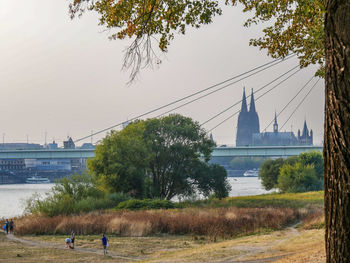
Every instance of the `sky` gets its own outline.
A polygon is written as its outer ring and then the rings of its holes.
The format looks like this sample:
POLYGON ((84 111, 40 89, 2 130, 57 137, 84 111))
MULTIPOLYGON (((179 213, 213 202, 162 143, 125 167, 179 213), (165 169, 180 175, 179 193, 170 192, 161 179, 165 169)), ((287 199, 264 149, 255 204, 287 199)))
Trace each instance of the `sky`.
MULTIPOLYGON (((158 68, 143 70, 136 81, 128 86, 129 72, 122 70, 124 51, 131 41, 125 40, 108 41, 109 32, 98 26, 98 14, 91 12, 71 21, 68 12, 69 1, 55 0, 0 0, 0 137, 5 143, 14 142, 45 143, 54 140, 60 144, 69 136, 75 140, 132 118, 146 112, 203 89, 268 62, 273 61, 264 50, 249 46, 249 39, 261 36, 262 25, 246 28, 242 24, 251 15, 242 13, 241 7, 223 7, 223 15, 214 18, 214 22, 199 29, 189 29, 185 35, 176 35, 166 55, 161 55, 162 62, 158 68)), ((292 58, 274 67, 179 109, 175 112, 191 117, 200 124, 240 100, 244 86, 250 94, 251 89, 258 89, 298 64, 297 58, 292 58)), ((275 111, 279 112, 314 74, 317 66, 310 66, 289 79, 256 102, 256 107, 260 120, 260 127, 262 131, 274 117, 275 111)), ((323 138, 324 100, 324 81, 320 80, 309 95, 286 124, 283 130, 296 132, 303 127, 304 119, 314 132, 314 143, 321 145, 323 138)), ((238 114, 211 131, 215 140, 219 144, 235 145, 238 114)), ((307 86, 303 91, 277 119, 281 127, 311 87, 307 86)), ((209 130, 241 108, 239 104, 229 111, 204 125, 205 129, 209 130)), ((104 137, 106 132, 92 137, 93 144, 104 137)), ((153 117, 163 113, 160 111, 147 117, 153 117)), ((271 125, 266 131, 273 130, 271 125)), ((80 143, 92 141, 88 139, 80 143)), ((265 91, 261 91, 256 97, 265 91)))

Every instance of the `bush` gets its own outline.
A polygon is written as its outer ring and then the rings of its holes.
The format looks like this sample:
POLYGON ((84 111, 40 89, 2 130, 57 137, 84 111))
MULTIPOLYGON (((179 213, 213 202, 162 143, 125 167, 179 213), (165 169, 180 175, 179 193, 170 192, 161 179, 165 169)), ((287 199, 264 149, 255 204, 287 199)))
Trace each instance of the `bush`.
POLYGON ((175 208, 175 204, 172 202, 167 200, 151 199, 137 200, 139 199, 133 199, 131 200, 125 201, 118 204, 116 207, 117 210, 125 209, 130 210, 137 210, 156 209, 166 209, 175 208))
POLYGON ((130 200, 131 198, 130 196, 121 192, 117 192, 109 194, 109 199, 113 202, 113 206, 115 206, 124 201, 130 200))
POLYGON ((304 166, 304 165, 300 163, 296 163, 292 165, 287 164, 283 165, 280 171, 280 175, 278 179, 278 187, 281 191, 286 192, 302 192, 320 190, 322 189, 322 186, 316 175, 315 169, 314 169, 313 165, 308 165, 304 166))
POLYGON ((281 158, 274 160, 268 160, 264 162, 259 173, 259 176, 262 181, 262 184, 266 190, 277 188, 284 192, 300 192, 320 190, 323 188, 323 158, 321 152, 305 152, 297 156, 288 157, 285 161, 281 158))

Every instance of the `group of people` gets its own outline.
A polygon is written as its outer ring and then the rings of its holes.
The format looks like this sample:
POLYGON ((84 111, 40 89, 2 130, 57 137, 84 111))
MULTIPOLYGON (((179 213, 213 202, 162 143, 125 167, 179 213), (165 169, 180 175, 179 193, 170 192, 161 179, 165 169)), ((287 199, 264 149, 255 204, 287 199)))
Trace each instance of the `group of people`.
MULTIPOLYGON (((74 249, 75 237, 75 233, 72 229, 71 234, 71 236, 66 238, 65 240, 66 246, 66 248, 69 248, 74 249)), ((109 246, 108 242, 108 238, 103 234, 102 233, 102 238, 101 238, 103 250, 105 256, 107 253, 107 247, 109 246)))
POLYGON ((12 219, 10 221, 7 218, 5 221, 4 230, 4 232, 5 230, 7 235, 10 231, 11 234, 13 234, 14 228, 14 223, 12 219))

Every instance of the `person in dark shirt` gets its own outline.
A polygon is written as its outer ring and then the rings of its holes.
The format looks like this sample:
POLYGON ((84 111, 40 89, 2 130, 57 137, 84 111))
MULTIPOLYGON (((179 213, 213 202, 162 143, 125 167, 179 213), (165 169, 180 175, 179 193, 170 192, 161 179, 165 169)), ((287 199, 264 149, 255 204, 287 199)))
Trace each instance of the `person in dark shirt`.
POLYGON ((72 229, 71 236, 71 243, 70 248, 73 249, 74 249, 75 235, 75 233, 72 229))
POLYGON ((6 230, 6 234, 8 234, 9 228, 9 223, 8 219, 6 219, 5 224, 6 230))
POLYGON ((103 249, 104 251, 104 255, 108 254, 107 253, 108 240, 106 236, 103 234, 102 235, 102 239, 101 237, 103 249))
POLYGON ((12 219, 11 220, 9 223, 9 229, 11 234, 13 234, 14 227, 14 223, 12 219))

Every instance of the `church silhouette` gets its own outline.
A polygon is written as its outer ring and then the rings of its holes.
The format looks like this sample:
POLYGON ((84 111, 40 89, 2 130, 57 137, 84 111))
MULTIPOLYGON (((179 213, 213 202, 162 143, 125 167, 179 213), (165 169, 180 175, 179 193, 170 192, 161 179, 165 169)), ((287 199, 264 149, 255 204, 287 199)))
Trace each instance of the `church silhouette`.
POLYGON ((296 137, 292 131, 288 132, 280 132, 278 129, 277 117, 275 112, 275 118, 273 126, 273 132, 260 132, 259 118, 256 110, 253 90, 252 88, 250 101, 249 112, 248 110, 245 91, 244 87, 242 101, 241 110, 238 117, 237 132, 236 141, 236 146, 280 146, 284 145, 288 146, 297 145, 313 145, 313 131, 308 129, 307 124, 305 119, 302 134, 299 129, 296 137))

